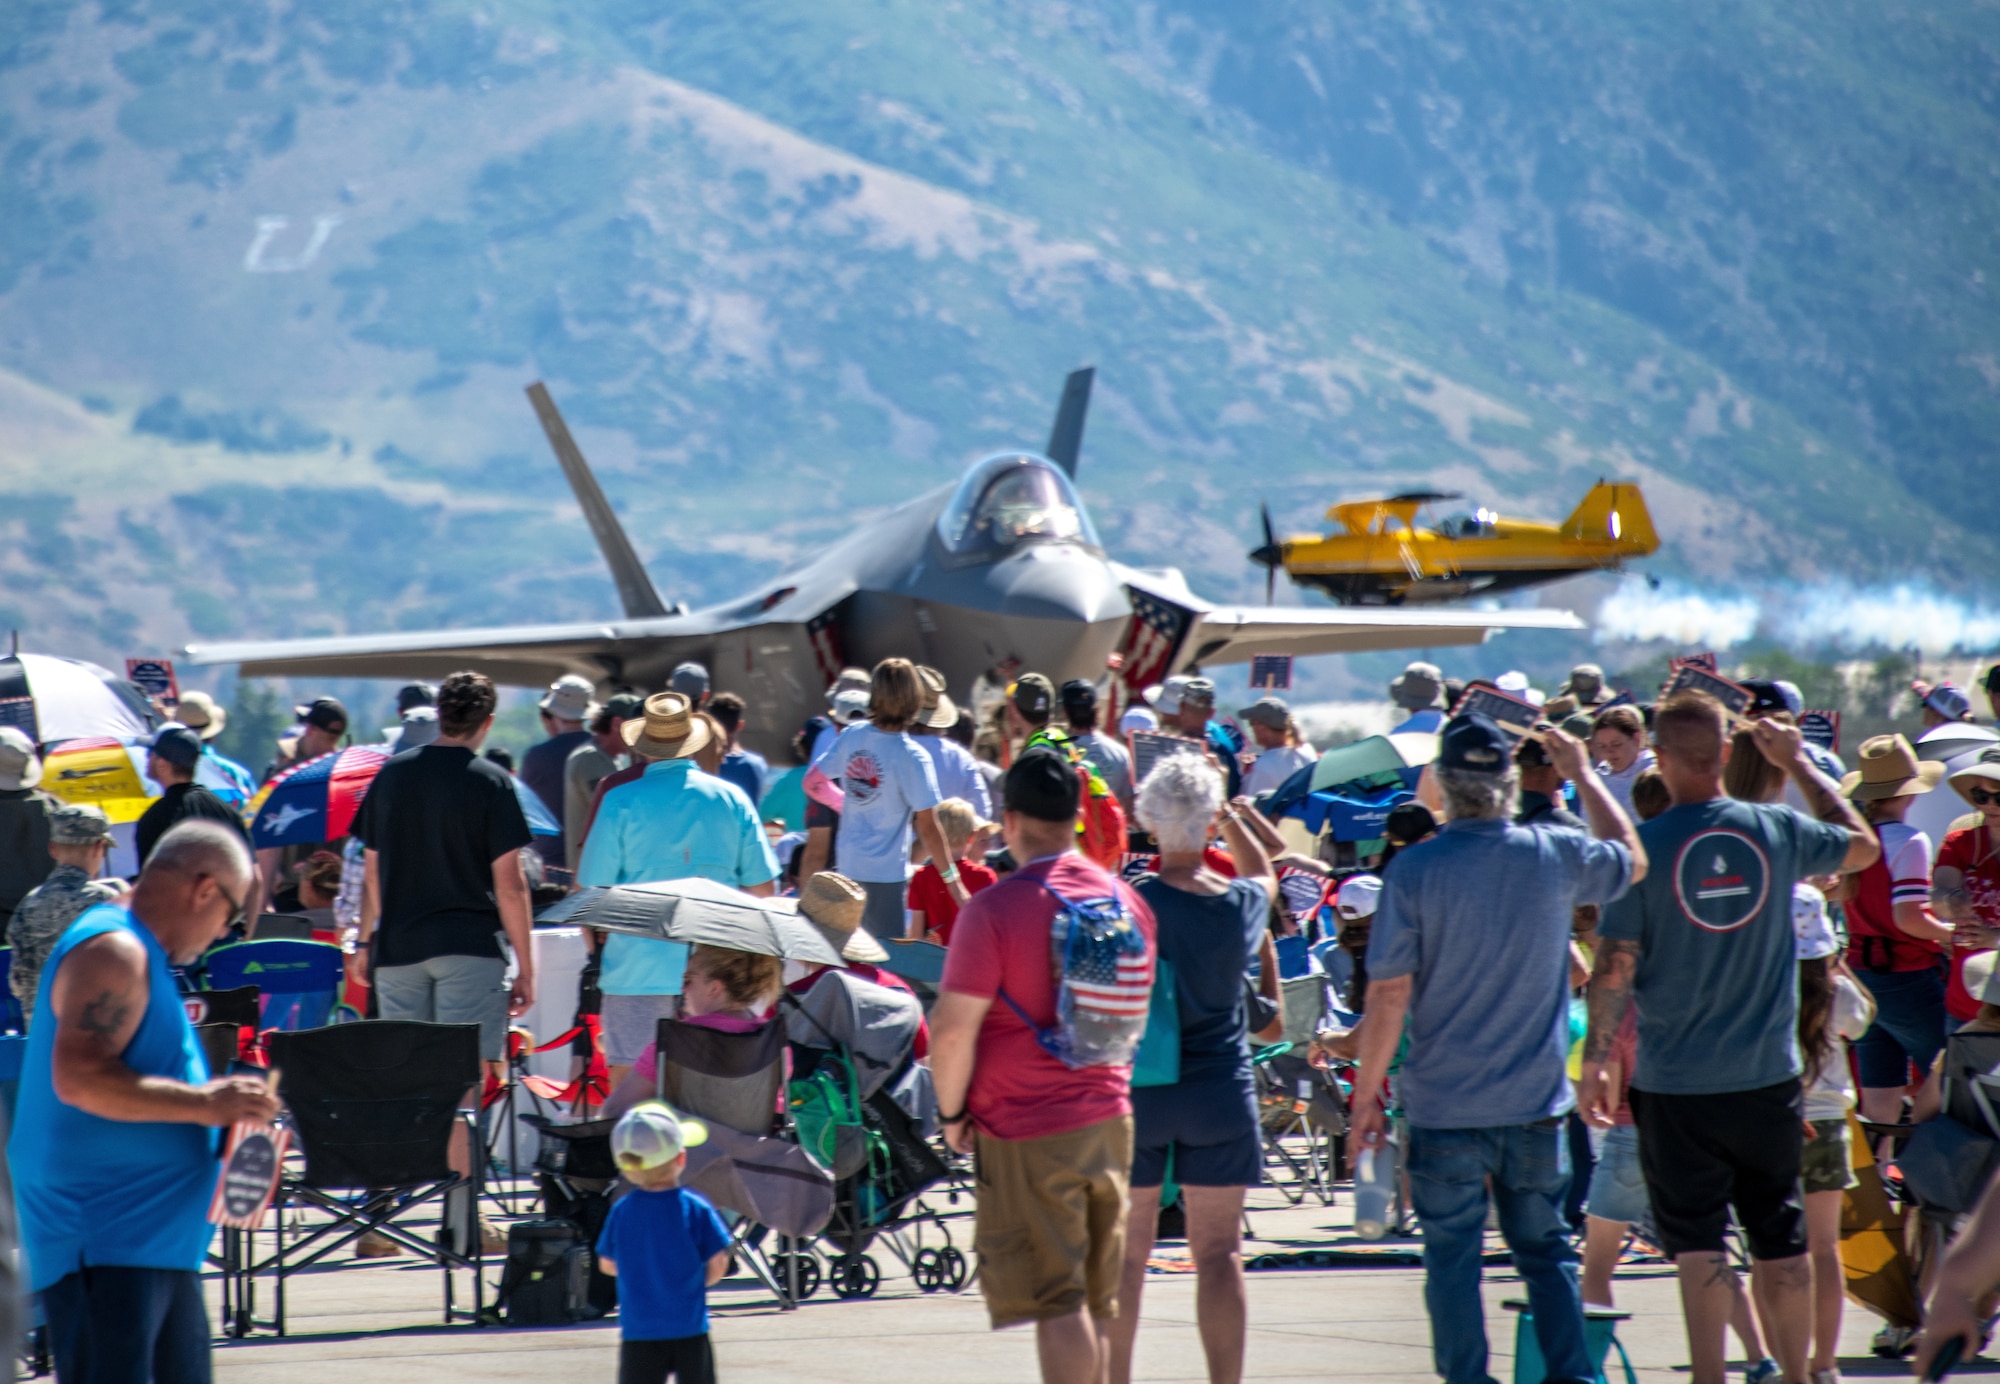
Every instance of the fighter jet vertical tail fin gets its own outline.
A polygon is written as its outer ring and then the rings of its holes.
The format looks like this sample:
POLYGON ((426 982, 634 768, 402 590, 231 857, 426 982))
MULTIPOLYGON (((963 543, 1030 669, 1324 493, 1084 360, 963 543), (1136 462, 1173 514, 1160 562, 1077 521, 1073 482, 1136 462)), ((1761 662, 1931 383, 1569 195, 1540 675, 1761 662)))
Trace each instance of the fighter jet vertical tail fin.
POLYGON ((1094 376, 1094 367, 1085 367, 1069 373, 1047 447, 1047 455, 1073 479, 1076 474, 1081 442, 1094 376))
POLYGON ((545 386, 537 380, 526 391, 611 572, 627 618, 659 617, 672 613, 662 601, 545 386))

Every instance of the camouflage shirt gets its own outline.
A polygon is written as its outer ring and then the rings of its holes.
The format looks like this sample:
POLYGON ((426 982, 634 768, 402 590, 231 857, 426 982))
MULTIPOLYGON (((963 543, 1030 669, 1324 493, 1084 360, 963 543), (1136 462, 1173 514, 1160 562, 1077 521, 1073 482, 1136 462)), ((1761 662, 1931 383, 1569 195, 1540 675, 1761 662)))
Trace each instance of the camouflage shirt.
POLYGON ((48 955, 69 925, 89 908, 118 896, 118 886, 110 881, 91 881, 80 866, 58 864, 44 882, 22 899, 13 912, 7 935, 13 952, 9 983, 26 1016, 31 1019, 40 975, 48 955))

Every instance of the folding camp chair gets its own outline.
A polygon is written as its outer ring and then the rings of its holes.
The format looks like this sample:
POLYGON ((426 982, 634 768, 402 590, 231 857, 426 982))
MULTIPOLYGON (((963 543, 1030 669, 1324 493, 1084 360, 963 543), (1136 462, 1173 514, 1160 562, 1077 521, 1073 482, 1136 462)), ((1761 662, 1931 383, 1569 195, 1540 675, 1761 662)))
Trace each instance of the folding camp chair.
POLYGON ((258 916, 248 937, 255 941, 285 940, 314 941, 314 927, 311 919, 302 915, 267 913, 258 916))
MULTIPOLYGON (((731 1033, 674 1019, 660 1019, 656 1032, 657 1088, 663 1101, 710 1124, 758 1138, 770 1137, 780 1126, 779 1097, 784 1085, 785 1026, 774 1018, 748 1033, 731 1033)), ((762 1248, 763 1227, 746 1213, 732 1225, 732 1251, 777 1298, 783 1311, 796 1307, 796 1297, 774 1269, 762 1248)))
POLYGON ((260 940, 225 945, 210 951, 204 959, 209 989, 222 990, 254 984, 261 994, 260 1030, 300 1031, 325 1026, 331 1017, 344 975, 344 954, 337 945, 309 941, 287 940, 260 940))
POLYGON ((304 1172, 283 1178, 275 1202, 274 1251, 257 1260, 252 1232, 227 1232, 224 1319, 230 1333, 240 1336, 267 1324, 284 1336, 286 1278, 320 1263, 373 1230, 442 1270, 445 1323, 461 1317, 477 1321, 484 1309, 481 1238, 477 1223, 483 1149, 474 1115, 458 1107, 482 1077, 478 1026, 379 1020, 269 1035, 269 1046, 297 1142, 304 1155, 304 1172), (447 1153, 453 1126, 463 1123, 474 1170, 461 1175, 450 1168, 447 1153), (264 1273, 275 1277, 275 1315, 269 1323, 255 1319, 255 1279, 264 1273), (451 1279, 455 1268, 473 1273, 472 1310, 455 1309, 451 1279), (429 1239, 416 1233, 411 1222, 436 1215, 439 1226, 429 1239))

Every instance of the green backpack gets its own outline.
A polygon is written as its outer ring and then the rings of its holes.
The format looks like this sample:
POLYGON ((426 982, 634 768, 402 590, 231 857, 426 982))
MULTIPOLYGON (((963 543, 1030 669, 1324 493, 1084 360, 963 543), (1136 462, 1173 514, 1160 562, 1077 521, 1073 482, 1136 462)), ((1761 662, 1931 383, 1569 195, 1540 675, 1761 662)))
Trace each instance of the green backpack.
POLYGON ((851 1176, 867 1165, 871 1152, 871 1134, 864 1124, 857 1081, 850 1061, 844 1055, 828 1052, 809 1076, 788 1083, 787 1102, 799 1145, 838 1180, 851 1176))

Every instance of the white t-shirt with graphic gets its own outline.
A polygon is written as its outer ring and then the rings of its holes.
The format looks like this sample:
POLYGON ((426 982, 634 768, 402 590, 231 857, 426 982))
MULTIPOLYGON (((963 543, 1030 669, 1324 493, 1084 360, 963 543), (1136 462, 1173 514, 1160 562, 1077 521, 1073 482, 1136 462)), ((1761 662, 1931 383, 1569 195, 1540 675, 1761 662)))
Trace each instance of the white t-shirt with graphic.
POLYGON ((909 873, 913 813, 936 807, 941 800, 933 762, 921 743, 905 733, 884 731, 865 723, 846 727, 814 765, 824 776, 839 781, 845 796, 835 848, 839 871, 857 881, 871 883, 904 883, 909 873))

